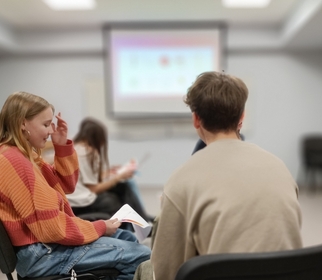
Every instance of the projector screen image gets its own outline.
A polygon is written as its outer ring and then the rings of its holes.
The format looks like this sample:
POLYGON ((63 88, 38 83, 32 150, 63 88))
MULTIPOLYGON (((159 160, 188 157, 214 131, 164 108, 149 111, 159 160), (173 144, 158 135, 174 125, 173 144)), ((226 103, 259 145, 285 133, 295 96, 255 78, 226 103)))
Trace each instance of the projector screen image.
POLYGON ((183 101, 185 94, 200 73, 207 71, 220 70, 221 49, 219 39, 219 29, 191 29, 163 30, 159 29, 151 30, 134 30, 130 29, 110 30, 109 38, 110 42, 110 68, 109 72, 110 90, 109 106, 113 116, 118 117, 163 116, 178 116, 189 115, 190 110, 183 101))

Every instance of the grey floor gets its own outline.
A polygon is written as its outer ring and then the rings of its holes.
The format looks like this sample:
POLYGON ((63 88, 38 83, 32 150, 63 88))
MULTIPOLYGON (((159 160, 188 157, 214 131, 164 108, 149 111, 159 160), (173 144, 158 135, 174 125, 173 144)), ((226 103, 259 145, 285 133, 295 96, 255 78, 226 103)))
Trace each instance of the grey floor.
POLYGON ((301 191, 299 197, 299 199, 302 211, 302 233, 303 243, 305 247, 320 244, 322 244, 322 191, 316 192, 314 193, 306 191, 301 191))
MULTIPOLYGON (((301 191, 299 196, 299 200, 301 205, 302 211, 302 231, 303 243, 305 247, 320 244, 322 244, 322 191, 317 192, 313 193, 306 191, 301 191)), ((144 188, 141 190, 146 207, 149 213, 154 215, 158 214, 160 207, 160 196, 162 191, 162 187, 155 187, 153 188, 144 188)), ((6 276, 0 273, 0 280, 6 280, 6 276)))

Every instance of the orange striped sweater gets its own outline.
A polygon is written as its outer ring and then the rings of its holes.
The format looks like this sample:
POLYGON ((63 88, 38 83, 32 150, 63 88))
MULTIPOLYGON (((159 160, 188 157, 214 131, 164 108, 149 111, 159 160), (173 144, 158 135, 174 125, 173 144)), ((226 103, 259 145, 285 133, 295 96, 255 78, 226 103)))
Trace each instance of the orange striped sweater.
POLYGON ((55 159, 53 167, 41 160, 37 169, 17 148, 5 145, 0 146, 0 218, 4 225, 9 235, 14 246, 21 246, 38 242, 49 243, 57 243, 65 245, 81 245, 94 241, 104 234, 106 230, 106 226, 104 221, 89 222, 75 217, 65 195, 74 191, 78 176, 78 165, 77 156, 73 147, 72 141, 68 140, 67 144, 64 146, 55 145, 55 159))

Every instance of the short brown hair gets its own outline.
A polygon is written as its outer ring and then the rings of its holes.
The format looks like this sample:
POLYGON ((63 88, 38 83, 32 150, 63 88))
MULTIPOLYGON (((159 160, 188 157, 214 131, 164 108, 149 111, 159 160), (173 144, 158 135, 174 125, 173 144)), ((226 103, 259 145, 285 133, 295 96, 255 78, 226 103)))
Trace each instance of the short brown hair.
POLYGON ((190 107, 191 111, 196 113, 200 119, 202 124, 205 129, 212 132, 237 130, 239 121, 244 111, 246 102, 248 95, 248 89, 244 82, 239 78, 219 72, 204 72, 199 75, 194 83, 189 89, 184 102, 190 107))

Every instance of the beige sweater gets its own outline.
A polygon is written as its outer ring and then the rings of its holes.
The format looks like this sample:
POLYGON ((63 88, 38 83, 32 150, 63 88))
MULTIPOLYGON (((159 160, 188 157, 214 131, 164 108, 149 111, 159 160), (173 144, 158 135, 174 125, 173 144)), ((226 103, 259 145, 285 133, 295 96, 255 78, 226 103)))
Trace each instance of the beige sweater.
POLYGON ((173 280, 180 265, 193 256, 214 253, 247 252, 258 252, 282 250, 302 247, 300 231, 301 221, 301 213, 297 197, 298 188, 294 180, 283 162, 278 158, 255 145, 237 140, 219 140, 193 155, 188 161, 171 176, 164 189, 163 204, 151 258, 156 280, 173 280))

